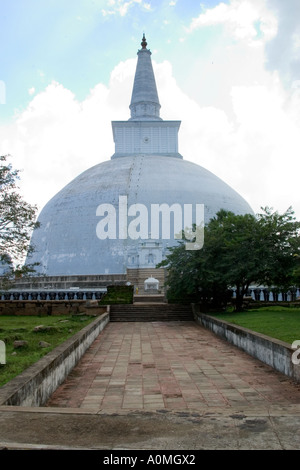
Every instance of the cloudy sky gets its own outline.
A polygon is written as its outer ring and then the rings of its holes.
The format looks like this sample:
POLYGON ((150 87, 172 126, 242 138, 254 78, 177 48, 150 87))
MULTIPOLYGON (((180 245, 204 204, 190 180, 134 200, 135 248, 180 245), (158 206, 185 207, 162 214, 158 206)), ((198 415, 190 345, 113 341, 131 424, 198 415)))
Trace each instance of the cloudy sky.
POLYGON ((13 166, 21 170, 20 188, 26 200, 41 209, 48 200, 78 174, 96 164, 109 159, 114 152, 111 120, 127 120, 138 50, 144 32, 151 51, 163 119, 180 120, 179 149, 184 158, 207 168, 229 184, 245 198, 257 213, 262 205, 283 212, 291 205, 300 221, 300 0, 109 0, 0 0, 0 154, 10 154, 13 166))

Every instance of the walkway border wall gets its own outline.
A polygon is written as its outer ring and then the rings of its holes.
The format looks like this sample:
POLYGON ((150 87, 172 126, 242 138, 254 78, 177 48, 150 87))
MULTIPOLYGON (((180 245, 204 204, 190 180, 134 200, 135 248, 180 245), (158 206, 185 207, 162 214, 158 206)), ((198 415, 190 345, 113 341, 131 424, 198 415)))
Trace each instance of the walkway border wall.
POLYGON ((196 322, 244 351, 280 372, 289 377, 296 382, 300 384, 300 364, 293 364, 292 357, 295 350, 287 343, 247 329, 233 324, 199 312, 199 305, 192 304, 194 317, 196 322))
POLYGON ((54 349, 22 373, 0 388, 0 406, 6 405, 19 406, 43 406, 59 385, 64 381, 67 376, 99 334, 105 327, 110 320, 109 307, 106 313, 99 316, 91 323, 59 346, 54 349))

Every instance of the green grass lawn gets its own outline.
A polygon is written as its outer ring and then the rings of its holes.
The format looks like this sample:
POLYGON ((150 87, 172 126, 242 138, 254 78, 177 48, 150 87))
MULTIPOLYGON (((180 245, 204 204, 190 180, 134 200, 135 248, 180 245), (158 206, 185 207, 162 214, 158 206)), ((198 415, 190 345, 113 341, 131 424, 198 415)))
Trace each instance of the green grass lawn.
POLYGON ((4 341, 6 352, 6 365, 0 365, 0 387, 16 376, 32 364, 36 362, 50 351, 73 335, 95 319, 95 317, 86 315, 78 316, 69 316, 0 316, 0 340, 4 341), (14 348, 14 340, 24 340, 28 342, 28 346, 18 349, 14 348), (53 327, 48 331, 33 332, 34 326, 43 325, 53 327), (49 347, 43 348, 39 345, 40 340, 49 343, 49 347))
POLYGON ((221 319, 223 319, 229 322, 249 329, 286 342, 292 344, 294 340, 300 340, 300 308, 286 307, 262 307, 258 309, 250 309, 246 311, 237 313, 229 312, 211 315, 221 319))

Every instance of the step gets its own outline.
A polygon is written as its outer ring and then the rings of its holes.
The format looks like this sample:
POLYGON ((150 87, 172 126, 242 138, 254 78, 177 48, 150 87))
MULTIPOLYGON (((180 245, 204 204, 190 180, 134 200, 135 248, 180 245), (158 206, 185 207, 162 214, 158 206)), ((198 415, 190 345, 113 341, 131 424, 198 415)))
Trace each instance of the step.
POLYGON ((110 308, 110 321, 114 322, 119 321, 139 321, 137 322, 146 321, 192 321, 194 320, 191 307, 190 305, 162 304, 143 304, 112 305, 110 308))
POLYGON ((144 294, 146 295, 134 295, 134 304, 139 303, 155 303, 160 302, 158 303, 163 303, 165 302, 165 298, 163 294, 162 295, 158 294, 154 294, 148 295, 144 294))

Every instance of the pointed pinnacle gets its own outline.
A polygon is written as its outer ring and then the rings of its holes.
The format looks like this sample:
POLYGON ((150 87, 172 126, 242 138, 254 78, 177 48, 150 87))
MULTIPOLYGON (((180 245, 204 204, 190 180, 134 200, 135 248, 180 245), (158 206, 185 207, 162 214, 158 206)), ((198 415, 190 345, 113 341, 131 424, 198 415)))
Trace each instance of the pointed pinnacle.
POLYGON ((143 33, 143 36, 141 44, 142 48, 142 49, 146 49, 147 44, 145 36, 145 33, 143 33))

